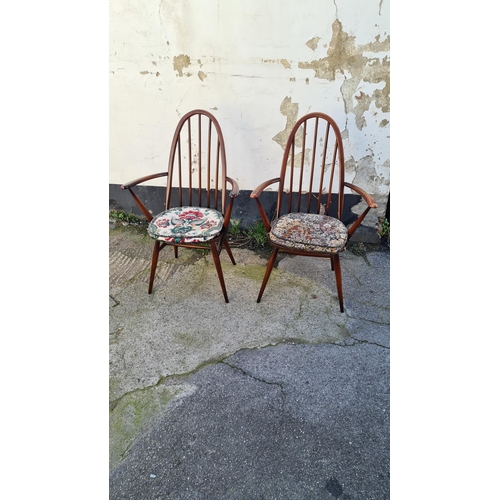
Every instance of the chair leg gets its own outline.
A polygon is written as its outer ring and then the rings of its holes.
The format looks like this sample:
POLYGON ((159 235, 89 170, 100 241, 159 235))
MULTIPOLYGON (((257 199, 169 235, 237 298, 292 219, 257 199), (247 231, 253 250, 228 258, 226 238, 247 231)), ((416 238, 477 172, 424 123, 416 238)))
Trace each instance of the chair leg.
POLYGON ((148 295, 152 293, 153 284, 158 260, 158 257, 160 249, 160 241, 156 240, 155 243, 153 252, 151 269, 150 274, 150 279, 149 284, 148 295))
POLYGON ((222 269, 219 256, 217 249, 216 243, 212 241, 210 244, 214 261, 219 279, 224 297, 226 303, 228 303, 229 302, 225 285, 222 269))
POLYGON ((176 246, 174 246, 174 257, 177 258, 178 258, 178 247, 176 246))
POLYGON ((342 285, 342 281, 340 261, 339 254, 334 254, 332 260, 332 265, 334 268, 336 282, 339 302, 340 308, 340 312, 344 312, 343 302, 342 285))
POLYGON ((277 256, 278 250, 278 248, 274 248, 273 252, 269 260, 264 277, 259 294, 257 299, 257 303, 260 303, 263 293, 266 287, 267 283, 272 271, 277 256))
POLYGON ((224 247, 229 256, 231 261, 233 265, 236 265, 236 263, 232 254, 232 252, 230 248, 230 246, 226 238, 224 236, 223 241, 224 247))

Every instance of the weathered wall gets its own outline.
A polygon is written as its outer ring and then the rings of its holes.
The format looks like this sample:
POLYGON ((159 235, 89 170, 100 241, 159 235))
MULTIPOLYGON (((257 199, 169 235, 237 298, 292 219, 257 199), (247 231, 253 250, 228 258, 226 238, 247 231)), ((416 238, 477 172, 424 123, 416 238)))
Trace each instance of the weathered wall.
MULTIPOLYGON (((311 111, 321 111, 331 115, 337 122, 343 133, 346 163, 346 181, 355 183, 375 196, 381 207, 366 218, 366 225, 374 227, 378 216, 384 216, 389 188, 389 2, 385 0, 315 0, 308 2, 293 0, 157 0, 110 0, 110 185, 119 184, 146 174, 164 170, 167 162, 171 138, 178 119, 186 112, 197 107, 212 111, 221 124, 226 142, 229 174, 237 180, 242 190, 251 190, 261 182, 278 174, 287 134, 297 118, 311 111)), ((161 185, 161 180, 149 184, 161 185)))

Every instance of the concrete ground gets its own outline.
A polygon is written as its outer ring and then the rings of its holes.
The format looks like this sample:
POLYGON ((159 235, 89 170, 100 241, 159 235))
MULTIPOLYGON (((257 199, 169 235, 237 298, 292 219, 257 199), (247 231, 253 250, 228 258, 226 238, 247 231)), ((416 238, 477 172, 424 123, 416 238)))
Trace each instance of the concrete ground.
POLYGON ((256 302, 267 260, 249 249, 233 248, 236 266, 232 265, 223 250, 221 256, 230 303, 225 304, 211 255, 181 248, 176 260, 170 247, 162 251, 152 296, 147 293, 152 242, 142 229, 117 227, 110 230, 110 499, 301 499, 380 500, 389 498, 389 251, 382 248, 364 253, 346 251, 341 255, 345 313, 339 312, 335 281, 328 259, 283 256, 272 274, 260 305, 256 302))

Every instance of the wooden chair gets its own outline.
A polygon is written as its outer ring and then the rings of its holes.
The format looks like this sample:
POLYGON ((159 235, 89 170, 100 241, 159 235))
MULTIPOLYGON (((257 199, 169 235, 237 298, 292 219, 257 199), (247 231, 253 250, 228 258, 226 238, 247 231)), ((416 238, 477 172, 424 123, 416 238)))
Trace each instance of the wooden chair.
POLYGON ((227 238, 227 230, 229 225, 234 198, 239 194, 238 183, 226 175, 226 156, 223 135, 219 123, 211 113, 203 110, 194 110, 181 117, 173 137, 167 171, 145 176, 120 186, 130 192, 138 206, 149 222, 148 233, 155 240, 153 252, 148 293, 152 292, 159 253, 165 246, 173 246, 175 259, 178 257, 178 247, 197 249, 210 247, 225 301, 229 302, 219 256, 224 246, 234 266, 235 262, 227 238), (137 185, 149 180, 167 176, 166 199, 165 210, 153 217, 133 189, 137 185), (232 188, 227 197, 228 185, 232 188))
POLYGON ((324 113, 315 112, 303 116, 294 126, 287 141, 282 162, 280 176, 269 180, 259 185, 249 196, 256 200, 270 243, 274 248, 269 260, 257 301, 260 302, 277 257, 278 252, 318 257, 330 258, 332 271, 334 271, 337 287, 340 311, 344 313, 341 271, 339 253, 345 249, 349 239, 371 208, 377 208, 377 204, 373 198, 360 188, 344 181, 344 153, 340 131, 334 120, 324 113), (349 229, 341 222, 344 203, 344 191, 346 187, 359 194, 368 205, 366 209, 355 221, 349 229), (272 224, 269 220, 259 198, 264 190, 277 182, 277 204, 272 224))

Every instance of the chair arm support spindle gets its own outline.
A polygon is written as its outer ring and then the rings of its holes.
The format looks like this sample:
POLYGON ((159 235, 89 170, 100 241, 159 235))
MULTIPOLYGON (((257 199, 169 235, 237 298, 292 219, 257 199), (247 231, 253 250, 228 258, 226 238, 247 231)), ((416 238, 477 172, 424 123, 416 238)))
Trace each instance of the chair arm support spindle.
POLYGON ((274 178, 261 183, 258 187, 254 189, 250 195, 250 197, 256 200, 259 212, 261 216, 266 232, 270 233, 271 225, 263 207, 259 199, 260 194, 264 191, 264 189, 273 184, 280 181, 280 177, 274 178))
POLYGON ((144 204, 132 189, 133 187, 149 180, 161 177, 167 176, 167 172, 160 172, 162 173, 153 174, 142 177, 130 182, 121 185, 121 189, 129 191, 137 204, 139 208, 149 222, 154 218, 147 209, 144 204))
POLYGON ((345 182, 344 185, 360 195, 367 204, 368 206, 361 215, 359 215, 355 222, 351 226, 348 231, 348 238, 350 238, 359 226, 365 217, 372 208, 378 208, 378 205, 373 197, 367 193, 362 189, 350 183, 345 182))

